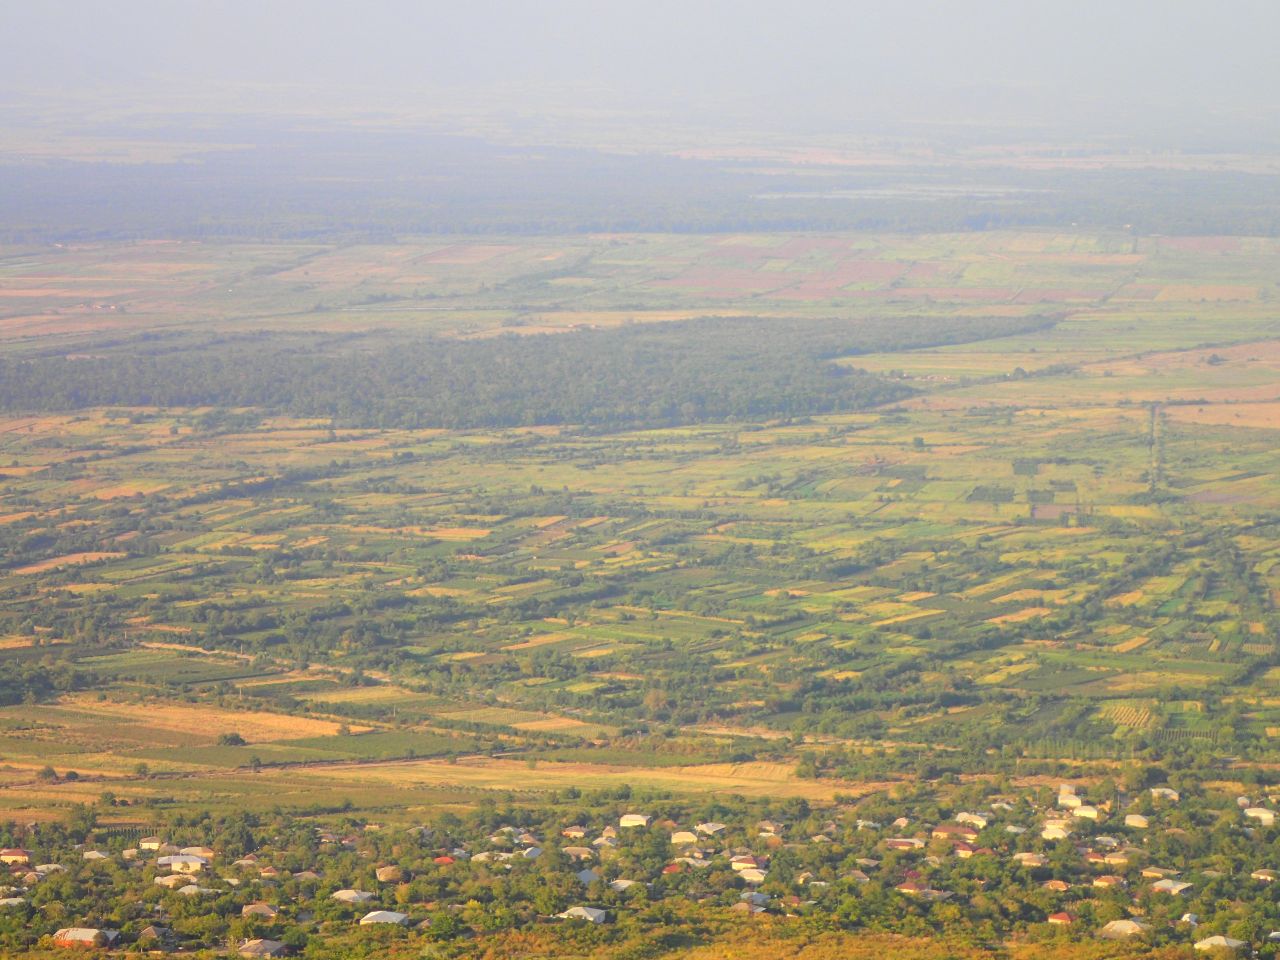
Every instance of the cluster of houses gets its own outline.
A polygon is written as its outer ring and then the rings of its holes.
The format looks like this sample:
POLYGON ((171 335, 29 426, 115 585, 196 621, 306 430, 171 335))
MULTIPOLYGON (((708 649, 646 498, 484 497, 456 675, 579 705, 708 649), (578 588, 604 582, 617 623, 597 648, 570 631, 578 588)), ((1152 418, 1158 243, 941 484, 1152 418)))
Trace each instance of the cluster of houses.
MULTIPOLYGON (((884 824, 865 819, 829 821, 808 837, 792 836, 782 822, 764 819, 751 826, 710 821, 682 824, 635 811, 595 829, 579 824, 563 827, 551 844, 526 829, 505 825, 486 836, 439 845, 430 865, 440 871, 469 862, 506 870, 543 857, 552 844, 581 885, 582 901, 555 915, 561 920, 605 924, 611 915, 594 896, 606 888, 621 894, 639 885, 650 889, 659 878, 715 868, 732 870, 738 898, 730 909, 744 914, 791 913, 815 904, 834 882, 853 889, 875 880, 916 901, 946 901, 957 894, 936 884, 947 858, 1000 857, 1033 875, 1052 873, 1048 844, 1072 843, 1077 871, 1070 882, 1054 876, 1037 882, 1060 895, 1085 887, 1188 897, 1196 885, 1172 865, 1152 864, 1141 841, 1156 815, 1111 810, 1112 803, 1090 804, 1081 789, 1063 784, 1052 808, 997 799, 980 809, 957 812, 944 822, 918 823, 904 816, 884 824), (769 883, 771 862, 780 849, 811 849, 838 843, 849 830, 873 833, 861 846, 872 854, 842 863, 840 875, 784 874, 787 884, 769 883), (618 853, 631 839, 656 830, 664 833, 672 856, 654 876, 620 876, 618 853), (1123 828, 1117 836, 1099 832, 1110 821, 1123 828), (1020 843, 1023 836, 1048 843, 1020 843)), ((175 846, 158 837, 146 837, 116 855, 129 866, 154 868, 154 882, 188 898, 219 894, 238 888, 250 893, 286 879, 321 881, 316 871, 282 872, 263 850, 226 863, 208 846, 175 846)), ((25 849, 4 849, 0 861, 11 872, 12 885, 0 889, 0 909, 23 906, 27 890, 67 867, 58 863, 35 864, 25 849)), ((358 920, 359 926, 414 926, 408 913, 379 907, 383 897, 375 891, 346 888, 327 894, 330 900, 366 911, 358 920)), ((70 926, 55 933, 51 941, 58 946, 111 948, 120 938, 114 930, 70 926)), ((1153 926, 1135 909, 1131 918, 1114 920, 1091 932, 1104 939, 1122 940, 1151 934, 1153 926)), ((1239 798, 1241 828, 1247 836, 1275 824, 1274 809, 1239 798)), ((280 956, 288 952, 284 941, 252 938, 239 946, 244 957, 280 956)), ((274 923, 280 910, 263 899, 251 899, 242 906, 240 915, 274 923)), ((1246 951, 1250 945, 1219 934, 1194 941, 1195 949, 1246 951)), ((403 884, 410 872, 397 863, 381 863, 372 870, 378 884, 403 884)), ((354 851, 361 846, 360 834, 343 837, 321 830, 319 842, 354 851)), ((1176 806, 1181 798, 1171 787, 1155 787, 1149 793, 1157 808, 1176 806)), ((1048 924, 1073 928, 1080 920, 1067 909, 1046 916, 1048 924)), ((156 924, 144 931, 159 949, 172 941, 163 927, 156 924)), ((1262 867, 1249 876, 1257 884, 1275 884, 1280 872, 1262 867)), ((1201 921, 1193 912, 1184 912, 1177 928, 1193 933, 1201 921)), ((114 855, 92 848, 78 851, 86 862, 109 859, 114 855)), ((423 826, 410 830, 420 842, 433 843, 433 831, 423 826)), ((1280 930, 1268 938, 1280 943, 1280 930)))

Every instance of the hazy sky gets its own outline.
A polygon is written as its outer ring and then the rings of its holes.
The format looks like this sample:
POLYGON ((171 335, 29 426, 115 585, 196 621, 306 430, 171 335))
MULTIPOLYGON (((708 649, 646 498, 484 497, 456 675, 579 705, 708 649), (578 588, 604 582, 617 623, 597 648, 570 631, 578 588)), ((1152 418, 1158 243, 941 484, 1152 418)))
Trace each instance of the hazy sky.
POLYGON ((549 88, 569 102, 641 108, 678 117, 725 107, 768 126, 796 119, 851 127, 898 116, 965 121, 1074 118, 1085 124, 1146 113, 1170 129, 1219 117, 1246 125, 1265 113, 1275 119, 1280 98, 1280 0, 671 0, 358 0, 9 0, 0 3, 0 96, 33 87, 65 95, 116 85, 199 86, 214 92, 229 83, 292 83, 359 88, 371 107, 415 91, 442 87, 502 90, 514 108, 535 109, 549 88))

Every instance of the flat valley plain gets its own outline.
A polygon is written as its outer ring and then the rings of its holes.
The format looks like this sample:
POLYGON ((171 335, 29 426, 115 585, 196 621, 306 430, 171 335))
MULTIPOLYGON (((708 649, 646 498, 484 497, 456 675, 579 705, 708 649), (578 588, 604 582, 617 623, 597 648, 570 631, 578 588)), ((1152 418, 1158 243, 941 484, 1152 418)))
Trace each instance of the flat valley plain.
POLYGON ((883 375, 897 400, 844 413, 584 429, 568 424, 463 429, 365 426, 253 407, 97 406, 71 411, 11 409, 0 421, 0 648, 15 670, 42 669, 55 688, 0 709, 0 819, 54 820, 110 790, 121 826, 149 824, 149 809, 349 810, 401 822, 496 794, 534 803, 570 787, 803 798, 817 804, 869 794, 903 778, 981 771, 986 756, 1069 764, 1118 762, 1174 743, 1260 769, 1276 761, 1280 719, 1278 435, 1280 428, 1280 243, 1276 239, 983 232, 910 236, 862 234, 627 235, 409 239, 393 244, 109 242, 0 249, 0 355, 12 361, 128 356, 197 338, 214 345, 269 333, 360 346, 412 335, 452 340, 541 337, 730 317, 858 323, 888 315, 922 328, 947 317, 1037 321, 1015 335, 829 358, 829 364, 883 375))

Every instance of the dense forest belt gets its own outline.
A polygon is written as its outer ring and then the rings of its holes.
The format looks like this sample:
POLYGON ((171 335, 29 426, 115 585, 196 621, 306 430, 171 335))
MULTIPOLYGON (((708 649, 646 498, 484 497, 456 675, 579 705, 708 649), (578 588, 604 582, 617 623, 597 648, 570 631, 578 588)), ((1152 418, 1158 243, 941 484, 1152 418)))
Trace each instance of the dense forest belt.
POLYGON ((11 411, 63 411, 104 405, 253 407, 294 416, 327 417, 342 425, 385 427, 482 427, 572 423, 594 426, 660 425, 791 416, 859 410, 901 399, 914 392, 903 384, 831 361, 835 358, 988 339, 1047 328, 1055 321, 1048 317, 825 319, 711 318, 550 335, 508 336, 472 341, 375 337, 337 347, 270 334, 244 339, 220 339, 162 353, 144 340, 101 356, 0 361, 0 408, 11 411))

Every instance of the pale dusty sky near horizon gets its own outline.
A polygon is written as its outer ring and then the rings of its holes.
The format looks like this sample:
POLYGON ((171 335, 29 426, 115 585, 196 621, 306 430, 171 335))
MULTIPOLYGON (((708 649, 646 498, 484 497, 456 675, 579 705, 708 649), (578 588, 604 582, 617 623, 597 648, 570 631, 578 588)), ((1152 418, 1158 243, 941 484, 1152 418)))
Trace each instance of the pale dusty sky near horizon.
POLYGON ((786 3, 757 0, 418 0, 34 0, 0 4, 0 101, 20 89, 45 90, 63 97, 107 86, 198 85, 215 92, 221 85, 294 83, 361 90, 370 98, 441 87, 502 90, 514 109, 535 109, 547 89, 571 101, 703 119, 723 107, 769 126, 815 117, 854 127, 891 117, 984 123, 1019 118, 1088 124, 1140 118, 1154 128, 1206 122, 1244 127, 1280 115, 1280 0, 795 0, 786 3))

